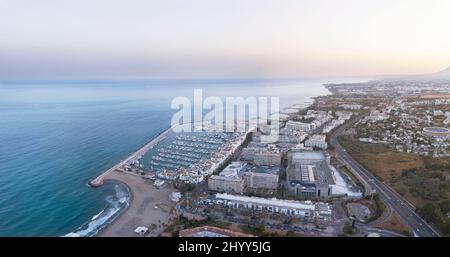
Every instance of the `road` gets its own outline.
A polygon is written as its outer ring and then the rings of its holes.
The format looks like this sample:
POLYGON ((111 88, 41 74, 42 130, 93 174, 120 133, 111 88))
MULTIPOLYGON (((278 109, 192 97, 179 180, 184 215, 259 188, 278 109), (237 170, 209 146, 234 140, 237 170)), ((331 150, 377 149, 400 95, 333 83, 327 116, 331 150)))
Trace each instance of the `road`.
POLYGON ((405 237, 404 235, 396 233, 396 232, 380 229, 374 228, 372 228, 368 226, 361 226, 359 227, 362 232, 367 235, 371 233, 375 233, 380 235, 382 237, 405 237))
POLYGON ((383 182, 376 178, 372 173, 352 158, 340 144, 338 138, 341 134, 357 121, 357 119, 347 123, 337 129, 330 137, 330 143, 335 149, 338 160, 349 166, 354 172, 358 173, 359 177, 366 181, 362 183, 368 183, 377 192, 381 199, 388 208, 393 208, 412 230, 415 236, 424 237, 436 237, 440 236, 439 232, 425 222, 415 211, 415 207, 404 199, 404 198, 383 182))

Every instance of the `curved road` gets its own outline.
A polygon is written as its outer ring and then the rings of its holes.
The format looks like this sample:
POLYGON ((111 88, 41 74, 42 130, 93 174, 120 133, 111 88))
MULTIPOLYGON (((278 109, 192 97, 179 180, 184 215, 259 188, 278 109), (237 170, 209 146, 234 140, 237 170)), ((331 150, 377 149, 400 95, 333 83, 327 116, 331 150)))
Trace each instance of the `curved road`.
POLYGON ((392 208, 407 224, 413 231, 415 236, 424 237, 436 237, 440 236, 439 232, 425 222, 415 211, 415 207, 406 200, 387 185, 379 180, 369 171, 353 159, 339 143, 337 138, 359 119, 355 119, 353 122, 349 122, 338 128, 330 137, 330 143, 335 149, 338 160, 348 165, 363 179, 377 192, 381 199, 388 208, 392 208))

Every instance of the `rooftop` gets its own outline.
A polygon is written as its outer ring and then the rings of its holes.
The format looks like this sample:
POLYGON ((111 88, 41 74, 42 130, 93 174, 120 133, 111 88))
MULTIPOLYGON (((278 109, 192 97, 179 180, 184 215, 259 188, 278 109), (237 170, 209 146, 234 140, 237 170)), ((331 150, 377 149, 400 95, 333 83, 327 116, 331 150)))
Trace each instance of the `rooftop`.
POLYGON ((287 176, 289 183, 299 184, 300 183, 305 186, 315 184, 334 184, 334 180, 328 163, 326 154, 323 152, 295 152, 292 157, 287 170, 287 176))
POLYGON ((278 166, 260 166, 258 167, 254 167, 251 171, 256 173, 273 174, 278 175, 280 170, 280 167, 278 166))
POLYGON ((241 196, 226 194, 216 194, 216 198, 231 201, 237 201, 249 203, 259 204, 273 206, 282 208, 285 207, 289 208, 315 211, 315 204, 309 201, 302 202, 298 201, 286 200, 282 200, 274 198, 263 198, 257 197, 241 196))
POLYGON ((297 152, 293 153, 293 160, 297 160, 301 159, 306 160, 326 160, 326 155, 322 152, 308 152, 304 151, 306 152, 297 152))

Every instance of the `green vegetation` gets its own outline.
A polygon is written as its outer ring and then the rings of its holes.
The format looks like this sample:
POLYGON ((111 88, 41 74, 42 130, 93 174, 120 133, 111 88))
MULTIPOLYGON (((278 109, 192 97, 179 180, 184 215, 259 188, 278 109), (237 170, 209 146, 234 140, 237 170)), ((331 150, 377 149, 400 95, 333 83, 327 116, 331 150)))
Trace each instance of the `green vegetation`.
POLYGON ((289 237, 297 237, 298 236, 294 231, 290 230, 286 233, 286 235, 284 236, 289 237))
POLYGON ((410 237, 408 236, 413 236, 412 230, 410 228, 398 214, 394 212, 395 213, 391 213, 390 217, 388 219, 381 223, 376 225, 375 227, 378 228, 393 231, 404 235, 410 237))
POLYGON ((353 157, 372 172, 380 179, 390 184, 394 189, 413 203, 420 207, 427 203, 437 201, 448 199, 449 194, 450 184, 445 175, 450 168, 450 158, 438 158, 424 157, 411 154, 401 153, 392 150, 380 144, 371 144, 363 143, 345 138, 340 139, 342 144, 353 157))
POLYGON ((427 168, 431 170, 446 171, 448 171, 450 168, 450 158, 440 158, 424 157, 424 163, 427 168))
MULTIPOLYGON (((285 185, 280 185, 274 195, 275 198, 282 199, 287 199, 289 198, 289 194, 287 188, 286 190, 285 185)), ((291 199, 294 199, 292 196, 291 199)))
POLYGON ((181 193, 185 194, 186 193, 192 192, 196 187, 194 184, 186 183, 180 183, 177 188, 179 189, 181 193))
POLYGON ((402 231, 402 234, 407 237, 412 237, 413 235, 413 233, 409 230, 406 230, 402 231))
POLYGON ((214 171, 213 175, 219 175, 227 166, 231 164, 232 160, 232 158, 229 158, 224 162, 214 171))
POLYGON ((246 194, 247 196, 260 197, 276 197, 277 193, 277 191, 270 189, 262 189, 264 188, 259 189, 247 188, 246 190, 246 194))
POLYGON ((356 226, 354 227, 348 224, 347 224, 343 227, 343 231, 344 235, 354 235, 358 233, 359 233, 359 229, 356 226))
POLYGON ((389 184, 400 194, 415 205, 419 210, 419 214, 428 221, 433 223, 444 234, 450 234, 450 220, 447 216, 450 210, 449 204, 450 188, 450 181, 447 179, 450 168, 450 158, 438 158, 426 157, 394 151, 380 144, 369 144, 343 137, 339 139, 343 147, 359 162, 378 177, 389 184))
POLYGON ((258 224, 252 225, 248 224, 246 225, 239 225, 239 227, 244 233, 251 234, 261 237, 278 237, 281 236, 277 233, 270 232, 267 230, 265 228, 263 224, 258 224))
POLYGON ((410 192, 414 197, 418 197, 423 199, 428 202, 432 202, 444 200, 448 199, 449 184, 441 172, 424 169, 407 169, 402 171, 401 177, 406 185, 408 186, 410 192))
POLYGON ((345 137, 340 137, 339 142, 353 158, 371 171, 378 179, 389 182, 393 175, 399 176, 403 169, 418 168, 423 167, 424 163, 421 156, 413 155, 394 151, 381 144, 375 144, 365 143, 345 137))
POLYGON ((300 122, 309 123, 310 123, 316 119, 314 117, 308 118, 306 118, 302 116, 294 116, 292 119, 292 120, 300 122))
POLYGON ((447 201, 443 201, 436 203, 429 203, 425 205, 419 210, 419 214, 428 222, 430 222, 437 226, 442 233, 446 236, 450 236, 450 219, 447 215, 450 210, 450 200, 445 200, 447 201))
POLYGON ((381 217, 384 212, 386 208, 382 201, 381 200, 378 195, 374 195, 373 198, 373 200, 375 207, 371 216, 367 221, 367 223, 369 223, 376 220, 381 217))

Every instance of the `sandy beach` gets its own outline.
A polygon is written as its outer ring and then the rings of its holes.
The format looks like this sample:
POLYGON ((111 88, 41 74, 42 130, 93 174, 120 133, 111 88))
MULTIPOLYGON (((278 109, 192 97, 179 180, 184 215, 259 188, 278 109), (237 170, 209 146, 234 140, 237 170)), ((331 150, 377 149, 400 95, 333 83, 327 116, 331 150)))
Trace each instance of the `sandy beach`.
POLYGON ((151 182, 145 180, 141 177, 120 172, 110 172, 104 178, 105 181, 119 181, 127 185, 130 191, 130 203, 128 208, 110 224, 101 230, 97 235, 101 237, 135 237, 140 236, 133 231, 139 226, 151 227, 154 223, 155 230, 150 231, 149 236, 156 236, 164 230, 163 224, 168 222, 171 216, 171 211, 176 204, 169 199, 169 196, 174 190, 168 185, 158 190, 151 182))

